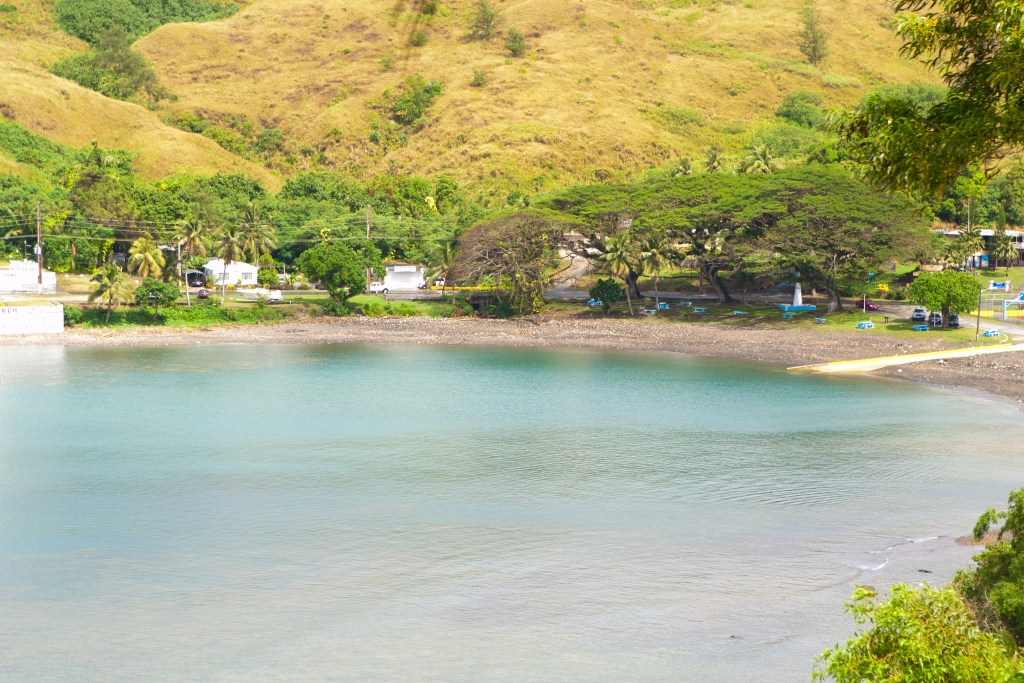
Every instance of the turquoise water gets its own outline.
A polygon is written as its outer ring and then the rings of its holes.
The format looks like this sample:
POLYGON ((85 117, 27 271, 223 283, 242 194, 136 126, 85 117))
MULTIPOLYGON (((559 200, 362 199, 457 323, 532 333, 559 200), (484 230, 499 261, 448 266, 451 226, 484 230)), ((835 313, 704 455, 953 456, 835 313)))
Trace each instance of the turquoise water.
POLYGON ((895 581, 945 581, 973 552, 952 540, 969 531, 978 513, 1024 483, 1017 407, 899 382, 786 374, 771 366, 669 356, 544 350, 279 346, 142 349, 0 349, 0 680, 9 681, 738 681, 806 681, 814 655, 852 632, 840 605, 857 583, 884 587, 895 581))

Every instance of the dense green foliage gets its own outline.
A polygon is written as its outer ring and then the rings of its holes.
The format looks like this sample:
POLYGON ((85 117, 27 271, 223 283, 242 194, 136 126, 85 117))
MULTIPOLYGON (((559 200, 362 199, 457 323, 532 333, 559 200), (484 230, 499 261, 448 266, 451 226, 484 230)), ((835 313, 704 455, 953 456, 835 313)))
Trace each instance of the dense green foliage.
POLYGON ((798 91, 786 94, 781 105, 776 111, 776 116, 800 126, 815 129, 819 128, 825 123, 825 116, 822 110, 823 98, 819 93, 811 91, 798 91))
POLYGON ((868 179, 880 187, 910 191, 924 195, 939 195, 972 165, 994 161, 1024 143, 1024 96, 1024 6, 1016 0, 983 0, 971 3, 947 0, 927 4, 915 0, 896 0, 897 34, 904 39, 903 55, 920 60, 939 72, 949 87, 941 101, 923 101, 906 93, 877 93, 836 120, 835 128, 849 154, 861 164, 868 179))
POLYGON ((625 289, 611 278, 600 278, 590 289, 588 293, 592 300, 600 301, 603 311, 608 313, 612 304, 626 299, 625 289))
POLYGON ((442 84, 436 80, 426 81, 419 73, 407 78, 399 88, 393 106, 393 117, 396 122, 409 126, 414 125, 421 125, 425 112, 435 98, 442 93, 442 84))
POLYGON ((80 325, 88 328, 92 327, 138 325, 169 325, 196 326, 216 324, 242 323, 249 324, 279 321, 284 318, 284 314, 270 306, 253 306, 245 308, 225 308, 209 304, 198 305, 194 303, 192 307, 181 306, 164 309, 155 318, 149 311, 139 308, 116 310, 112 312, 108 322, 104 317, 105 311, 99 308, 83 309, 72 306, 65 306, 65 318, 67 326, 80 325))
POLYGON ((929 310, 942 312, 944 326, 948 325, 948 318, 951 313, 967 313, 978 304, 979 286, 976 279, 970 273, 947 270, 937 273, 923 273, 911 283, 908 291, 910 300, 923 306, 929 310))
POLYGON ((118 28, 123 31, 130 43, 166 23, 211 21, 229 16, 238 10, 238 6, 229 2, 222 3, 209 0, 58 0, 54 6, 54 15, 58 26, 66 32, 92 44, 98 43, 105 32, 118 28))
MULTIPOLYGON (((827 288, 834 306, 836 278, 858 276, 892 259, 927 254, 932 247, 927 220, 913 213, 914 205, 904 198, 889 196, 870 190, 841 168, 833 165, 787 169, 777 173, 752 175, 698 174, 644 183, 577 187, 539 202, 537 206, 579 222, 582 230, 609 235, 628 233, 638 237, 657 231, 677 243, 679 252, 696 260, 708 282, 715 288, 723 302, 730 299, 717 275, 721 269, 732 270, 748 283, 786 267, 799 272, 803 283, 827 288)), ((623 275, 629 288, 640 273, 636 266, 623 275)))
POLYGON ((981 629, 970 610, 952 587, 934 588, 924 585, 918 589, 900 584, 893 586, 888 601, 874 601, 874 590, 858 588, 847 608, 859 626, 869 626, 847 641, 845 645, 828 649, 822 655, 814 675, 816 680, 833 680, 839 683, 1004 683, 1015 669, 1014 658, 998 637, 981 629))
POLYGON ((172 305, 180 295, 180 291, 176 285, 150 278, 146 278, 134 289, 134 297, 140 306, 153 309, 153 320, 156 320, 161 307, 165 308, 172 305))
POLYGON ((50 71, 56 75, 70 80, 115 99, 129 100, 143 91, 151 102, 166 98, 166 91, 159 85, 155 71, 141 53, 132 49, 126 35, 119 27, 103 34, 95 46, 83 53, 73 55, 50 66, 50 71))
POLYGON ((348 297, 365 291, 368 268, 374 270, 378 276, 384 276, 380 253, 372 243, 366 243, 359 252, 344 243, 336 244, 320 243, 303 252, 296 262, 296 267, 312 282, 317 282, 327 290, 334 303, 330 308, 325 307, 325 312, 336 315, 343 315, 346 311, 345 302, 348 297))
POLYGON ((1003 522, 995 540, 979 555, 974 558, 977 564, 976 569, 959 572, 954 582, 977 614, 982 624, 991 630, 998 631, 1004 629, 1010 633, 1018 643, 1024 643, 1024 488, 1009 493, 1009 509, 1001 511, 990 509, 981 516, 974 530, 975 539, 982 540, 994 523, 1003 522))

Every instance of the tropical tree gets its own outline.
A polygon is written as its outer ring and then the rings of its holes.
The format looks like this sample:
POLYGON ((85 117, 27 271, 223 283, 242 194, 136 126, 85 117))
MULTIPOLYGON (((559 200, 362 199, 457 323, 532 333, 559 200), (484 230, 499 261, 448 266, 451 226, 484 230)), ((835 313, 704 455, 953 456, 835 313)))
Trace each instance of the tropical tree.
POLYGON ((778 165, 774 159, 770 149, 765 145, 759 145, 753 147, 749 155, 743 161, 740 167, 741 172, 746 173, 759 173, 770 174, 778 171, 778 165))
POLYGON ((989 251, 991 256, 996 260, 996 268, 998 265, 998 260, 1003 258, 1006 271, 1006 275, 1008 275, 1011 260, 1018 258, 1019 254, 1016 246, 1011 238, 1006 234, 1005 228, 996 228, 989 251))
POLYGON ((455 303, 455 281, 459 252, 457 243, 446 241, 441 243, 430 253, 428 267, 425 273, 425 279, 430 282, 436 279, 442 279, 444 283, 442 287, 442 298, 444 294, 444 289, 450 282, 452 289, 452 303, 455 303))
POLYGON ((104 266, 91 278, 91 282, 96 283, 88 298, 89 303, 99 300, 106 302, 106 312, 105 321, 109 323, 112 307, 119 306, 123 302, 131 302, 133 298, 133 289, 127 276, 117 265, 111 263, 104 266))
POLYGON ((327 291, 331 299, 331 305, 324 308, 326 312, 333 315, 347 315, 345 304, 348 296, 365 288, 366 268, 373 268, 379 272, 383 270, 378 259, 370 259, 343 243, 321 242, 302 253, 295 263, 298 270, 303 273, 310 282, 319 282, 327 291))
MULTIPOLYGON (((963 255, 965 260, 969 259, 971 273, 974 273, 974 255, 985 252, 985 242, 978 229, 974 227, 968 227, 962 231, 957 240, 960 244, 960 251, 963 255)), ((961 267, 965 261, 961 261, 960 263, 961 267)))
POLYGON ((156 321, 160 307, 173 305, 180 294, 177 286, 151 278, 145 278, 142 282, 134 291, 134 298, 141 306, 153 306, 153 320, 156 321))
POLYGON ((939 195, 972 165, 989 165, 1021 147, 1024 141, 1024 53, 1024 4, 1011 0, 983 0, 979 2, 895 0, 897 35, 905 41, 900 51, 905 58, 917 59, 938 72, 949 87, 939 103, 921 104, 907 94, 876 93, 831 122, 848 156, 862 165, 866 178, 876 186, 924 195, 939 195))
POLYGON ((911 284, 908 290, 909 299, 932 311, 941 311, 944 329, 948 326, 948 320, 951 313, 965 313, 971 311, 977 303, 979 294, 979 285, 973 276, 969 273, 948 270, 937 273, 922 273, 911 284))
MULTIPOLYGON (((608 237, 605 241, 605 252, 603 258, 612 274, 625 278, 630 276, 633 271, 639 270, 639 264, 641 260, 641 255, 632 241, 629 233, 620 233, 620 234, 608 237)), ((631 315, 634 314, 631 303, 629 283, 627 281, 626 292, 627 304, 631 315)))
POLYGON ((821 17, 816 5, 812 2, 802 9, 802 15, 803 29, 800 34, 799 50, 805 55, 812 66, 818 67, 828 54, 827 43, 828 35, 822 26, 821 17))
MULTIPOLYGON (((186 255, 185 264, 187 270, 190 263, 198 256, 205 256, 207 252, 208 231, 206 223, 200 219, 182 220, 177 225, 174 241, 180 250, 186 255)), ((185 272, 185 289, 187 305, 191 306, 187 272, 185 272)))
POLYGON ((150 234, 146 233, 135 241, 129 249, 128 267, 142 278, 148 277, 159 278, 166 261, 159 247, 150 234))
POLYGON ((478 0, 475 4, 475 13, 472 20, 470 30, 470 35, 482 40, 490 40, 501 25, 502 19, 487 0, 478 0))
POLYGON ((226 272, 229 265, 243 258, 244 252, 242 237, 239 227, 235 225, 226 225, 217 236, 215 243, 215 252, 217 257, 221 259, 223 264, 222 283, 222 298, 221 303, 223 306, 226 296, 226 272))
POLYGON ((253 264, 258 264, 261 256, 268 254, 276 247, 273 228, 259 216, 258 207, 250 200, 242 211, 239 221, 240 237, 244 251, 252 261, 253 264))
POLYGON ((711 173, 722 171, 724 169, 725 159, 722 148, 717 145, 712 145, 705 151, 704 164, 704 168, 706 172, 711 173))
POLYGON ((619 284, 611 278, 600 278, 590 289, 588 293, 590 298, 601 302, 602 309, 605 314, 609 313, 611 305, 626 298, 626 290, 619 284))
POLYGON ((655 302, 657 308, 659 303, 659 293, 658 288, 660 275, 670 263, 673 247, 662 233, 652 233, 644 242, 642 246, 641 260, 643 271, 654 276, 655 292, 655 302))

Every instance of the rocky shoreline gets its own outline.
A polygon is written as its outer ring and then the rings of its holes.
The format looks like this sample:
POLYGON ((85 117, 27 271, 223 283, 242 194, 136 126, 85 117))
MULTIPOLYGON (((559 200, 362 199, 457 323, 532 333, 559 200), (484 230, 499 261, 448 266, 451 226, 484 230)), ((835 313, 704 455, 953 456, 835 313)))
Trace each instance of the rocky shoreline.
MULTIPOLYGON (((553 318, 544 317, 512 320, 465 318, 319 318, 275 324, 218 326, 203 328, 141 327, 118 329, 72 329, 59 336, 0 337, 0 346, 58 345, 70 347, 268 344, 339 344, 344 343, 454 345, 578 348, 679 353, 781 364, 789 366, 939 350, 951 347, 934 338, 909 341, 885 336, 801 329, 767 329, 739 324, 683 324, 646 320, 553 318)), ((1014 352, 992 356, 916 363, 870 373, 940 386, 995 394, 1019 402, 1024 401, 1024 353, 1014 352)))

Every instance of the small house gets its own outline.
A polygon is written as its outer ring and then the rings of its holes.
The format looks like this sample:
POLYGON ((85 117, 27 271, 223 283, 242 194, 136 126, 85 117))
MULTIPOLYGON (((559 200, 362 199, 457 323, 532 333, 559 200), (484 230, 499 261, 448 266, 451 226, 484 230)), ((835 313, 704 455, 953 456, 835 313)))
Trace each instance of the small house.
MULTIPOLYGON (((39 271, 37 262, 28 260, 11 260, 8 268, 0 269, 0 293, 39 293, 39 271)), ((42 294, 56 294, 56 273, 44 269, 42 273, 42 294)))
POLYGON ((413 291, 425 287, 425 267, 421 265, 413 265, 402 263, 385 263, 385 275, 382 286, 390 291, 413 291))
POLYGON ((234 261, 225 265, 222 259, 213 259, 203 266, 203 271, 207 278, 213 281, 215 286, 230 285, 243 287, 248 286, 253 286, 257 285, 258 268, 250 264, 234 261))

